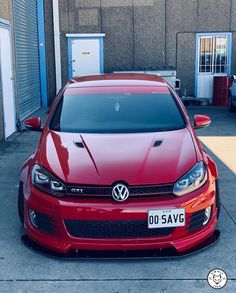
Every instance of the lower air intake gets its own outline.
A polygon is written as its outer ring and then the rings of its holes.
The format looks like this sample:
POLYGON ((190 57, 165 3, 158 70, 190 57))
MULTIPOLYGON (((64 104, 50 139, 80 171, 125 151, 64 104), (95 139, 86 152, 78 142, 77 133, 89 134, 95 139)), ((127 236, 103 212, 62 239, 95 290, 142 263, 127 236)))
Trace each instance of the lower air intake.
POLYGON ((96 221, 74 220, 65 220, 65 223, 67 230, 71 236, 81 238, 106 239, 127 239, 136 238, 161 237, 168 236, 172 232, 174 228, 166 228, 148 229, 147 221, 146 220, 114 221, 96 221))

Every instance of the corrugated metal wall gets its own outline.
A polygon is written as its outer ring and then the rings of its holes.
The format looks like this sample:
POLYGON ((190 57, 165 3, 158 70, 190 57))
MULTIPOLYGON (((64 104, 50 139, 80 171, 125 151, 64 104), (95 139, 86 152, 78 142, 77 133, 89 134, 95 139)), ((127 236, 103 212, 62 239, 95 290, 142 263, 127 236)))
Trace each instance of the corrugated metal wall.
POLYGON ((40 72, 39 53, 37 7, 37 0, 14 0, 14 27, 15 39, 16 61, 16 74, 17 92, 19 107, 19 112, 20 120, 22 120, 33 113, 35 111, 40 108, 41 104, 40 72))

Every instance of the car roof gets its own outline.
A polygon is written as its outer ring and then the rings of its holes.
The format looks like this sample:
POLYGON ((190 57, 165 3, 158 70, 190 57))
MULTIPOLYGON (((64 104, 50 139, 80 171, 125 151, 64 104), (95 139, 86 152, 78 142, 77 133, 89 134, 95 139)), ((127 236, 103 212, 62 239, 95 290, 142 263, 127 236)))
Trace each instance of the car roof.
POLYGON ((105 74, 85 76, 81 76, 75 77, 69 81, 67 88, 74 88, 97 87, 103 87, 136 86, 154 86, 169 87, 165 80, 163 80, 160 76, 148 74, 130 73, 113 73, 111 74, 105 74))

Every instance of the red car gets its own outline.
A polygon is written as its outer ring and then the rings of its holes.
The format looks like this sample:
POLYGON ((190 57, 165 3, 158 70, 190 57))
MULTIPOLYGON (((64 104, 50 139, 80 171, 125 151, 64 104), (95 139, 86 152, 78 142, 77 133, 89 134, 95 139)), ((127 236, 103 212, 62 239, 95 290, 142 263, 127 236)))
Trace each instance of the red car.
POLYGON ((193 129, 208 126, 211 121, 209 117, 201 115, 194 116, 194 128, 191 124, 185 109, 176 93, 162 78, 153 75, 131 74, 108 74, 74 78, 60 91, 51 108, 43 128, 39 117, 29 119, 24 123, 28 129, 42 132, 38 148, 23 166, 20 177, 18 204, 20 218, 24 226, 27 237, 40 246, 58 253, 66 254, 72 251, 94 250, 98 251, 145 250, 170 248, 180 253, 190 250, 210 238, 215 230, 220 209, 220 202, 217 183, 218 177, 217 168, 212 159, 201 146, 193 129))

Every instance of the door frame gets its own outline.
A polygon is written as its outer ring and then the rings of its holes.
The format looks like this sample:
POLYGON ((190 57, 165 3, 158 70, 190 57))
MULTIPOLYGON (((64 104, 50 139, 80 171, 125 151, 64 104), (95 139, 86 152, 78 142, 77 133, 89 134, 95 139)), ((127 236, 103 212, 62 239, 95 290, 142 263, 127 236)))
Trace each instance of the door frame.
POLYGON ((227 35, 229 38, 229 48, 228 54, 229 64, 227 72, 227 75, 231 75, 232 56, 232 33, 230 32, 207 32, 205 33, 197 33, 196 35, 196 39, 195 62, 195 96, 198 97, 198 78, 199 60, 199 46, 200 42, 199 41, 201 37, 206 36, 206 37, 208 36, 227 35))
MULTIPOLYGON (((14 127, 15 125, 14 130, 15 132, 17 129, 16 120, 17 122, 16 109, 16 100, 15 87, 14 68, 13 49, 13 43, 12 38, 11 25, 9 21, 4 19, 0 18, 0 28, 7 29, 9 33, 10 47, 11 48, 10 53, 11 62, 12 78, 12 82, 11 80, 12 85, 13 111, 14 127)), ((3 127, 4 137, 6 140, 5 126, 6 122, 5 122, 4 103, 4 96, 2 91, 2 96, 3 114, 3 121, 4 123, 3 127)), ((0 71, 0 76, 2 84, 2 89, 3 87, 3 79, 1 75, 1 69, 0 71)), ((1 66, 1 58, 0 60, 0 68, 1 66)))
POLYGON ((66 36, 68 40, 68 71, 69 79, 71 79, 73 75, 72 68, 72 41, 74 40, 83 39, 94 40, 99 40, 99 44, 100 52, 99 51, 100 58, 99 56, 100 62, 100 73, 103 74, 104 72, 104 42, 105 34, 103 33, 93 33, 89 34, 66 34, 66 36))

